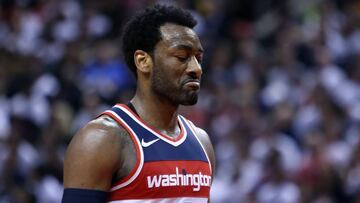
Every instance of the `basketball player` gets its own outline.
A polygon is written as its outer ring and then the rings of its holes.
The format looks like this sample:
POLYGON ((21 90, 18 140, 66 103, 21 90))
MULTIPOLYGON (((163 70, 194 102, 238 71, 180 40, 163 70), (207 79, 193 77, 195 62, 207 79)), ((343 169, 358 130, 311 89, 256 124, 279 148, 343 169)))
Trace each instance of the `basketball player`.
POLYGON ((128 104, 118 104, 89 123, 74 136, 67 150, 64 163, 64 186, 65 188, 62 203, 145 202, 209 202, 209 194, 214 166, 214 152, 210 141, 206 132, 196 126, 190 121, 178 114, 179 105, 192 105, 197 102, 202 72, 201 64, 203 49, 198 37, 192 28, 197 24, 189 12, 172 6, 162 6, 158 5, 147 9, 133 17, 126 25, 123 35, 123 50, 127 64, 135 74, 137 79, 137 87, 135 95, 128 104))

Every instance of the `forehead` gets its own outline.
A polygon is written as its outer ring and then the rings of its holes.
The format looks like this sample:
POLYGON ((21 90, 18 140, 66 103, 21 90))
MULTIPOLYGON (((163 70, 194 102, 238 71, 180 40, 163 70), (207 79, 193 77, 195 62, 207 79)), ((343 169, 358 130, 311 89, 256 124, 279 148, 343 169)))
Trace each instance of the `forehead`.
POLYGON ((160 27, 160 31, 162 36, 161 44, 168 46, 185 45, 193 47, 195 49, 202 49, 200 41, 197 35, 194 31, 193 29, 183 26, 170 23, 166 23, 160 27))

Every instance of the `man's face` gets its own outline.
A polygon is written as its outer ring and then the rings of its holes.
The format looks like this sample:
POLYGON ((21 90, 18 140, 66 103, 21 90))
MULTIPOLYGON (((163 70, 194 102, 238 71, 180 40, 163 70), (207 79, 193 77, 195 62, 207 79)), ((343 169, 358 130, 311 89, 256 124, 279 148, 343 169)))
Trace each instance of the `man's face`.
POLYGON ((202 59, 203 50, 198 37, 192 29, 178 25, 168 23, 160 27, 160 29, 162 36, 162 40, 155 45, 154 54, 154 66, 151 81, 152 90, 158 95, 170 101, 175 104, 188 105, 192 105, 197 102, 198 94, 200 87, 200 82, 202 73, 202 69, 200 64, 202 59))

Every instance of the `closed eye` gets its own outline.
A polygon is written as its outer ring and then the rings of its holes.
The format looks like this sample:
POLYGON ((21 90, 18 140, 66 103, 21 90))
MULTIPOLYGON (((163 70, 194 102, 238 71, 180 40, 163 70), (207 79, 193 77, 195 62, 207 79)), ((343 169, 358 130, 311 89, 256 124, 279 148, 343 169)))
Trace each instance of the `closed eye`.
POLYGON ((187 56, 176 56, 177 59, 181 62, 186 62, 187 61, 189 57, 187 56))

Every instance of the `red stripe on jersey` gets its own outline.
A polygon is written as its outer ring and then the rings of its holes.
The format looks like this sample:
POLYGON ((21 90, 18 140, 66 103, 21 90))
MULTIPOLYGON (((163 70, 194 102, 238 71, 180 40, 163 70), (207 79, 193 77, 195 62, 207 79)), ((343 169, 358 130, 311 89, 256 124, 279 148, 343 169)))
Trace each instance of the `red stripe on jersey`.
MULTIPOLYGON (((180 132, 179 135, 173 137, 166 135, 162 133, 156 129, 150 126, 144 121, 136 114, 127 106, 123 104, 116 104, 115 106, 120 108, 124 108, 134 116, 137 120, 139 122, 143 125, 144 125, 149 128, 156 133, 162 137, 169 140, 173 142, 176 142, 180 140, 184 135, 184 127, 180 124, 179 123, 180 128, 180 132)), ((180 122, 179 120, 178 122, 180 122)))
MULTIPOLYGON (((136 160, 137 158, 136 164, 135 166, 127 176, 119 180, 116 184, 117 185, 123 184, 124 183, 134 176, 139 167, 142 163, 143 159, 141 153, 142 153, 138 142, 137 139, 136 135, 134 135, 132 130, 121 120, 112 112, 110 111, 106 111, 102 114, 109 116, 113 119, 117 121, 119 125, 126 129, 126 130, 129 134, 134 145, 136 150, 136 160)), ((129 185, 131 183, 130 181, 129 185)))
POLYGON ((111 192, 109 201, 121 200, 140 199, 171 198, 174 197, 209 197, 211 181, 211 174, 209 166, 209 163, 201 161, 155 161, 153 162, 145 162, 142 171, 132 183, 120 189, 111 192))

